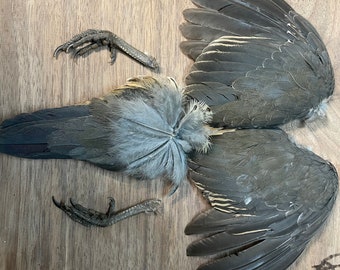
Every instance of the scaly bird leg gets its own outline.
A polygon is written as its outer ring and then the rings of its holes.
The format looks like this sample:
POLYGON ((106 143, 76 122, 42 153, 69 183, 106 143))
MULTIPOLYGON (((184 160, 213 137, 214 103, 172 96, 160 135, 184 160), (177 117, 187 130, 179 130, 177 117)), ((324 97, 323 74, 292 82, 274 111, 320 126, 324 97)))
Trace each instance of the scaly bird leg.
POLYGON ((160 208, 161 202, 160 200, 154 199, 147 200, 136 205, 130 207, 124 210, 118 211, 114 211, 115 206, 115 202, 113 198, 110 198, 109 208, 106 213, 99 212, 95 210, 83 207, 80 204, 74 203, 72 199, 70 199, 70 205, 66 205, 64 202, 60 201, 61 202, 56 201, 54 197, 52 197, 54 204, 63 211, 73 220, 87 227, 92 226, 105 227, 110 226, 122 220, 141 213, 158 213, 160 208))
POLYGON ((109 31, 101 30, 96 30, 90 29, 75 36, 70 40, 59 46, 58 46, 54 52, 54 57, 58 57, 61 52, 69 53, 71 52, 75 58, 88 55, 97 49, 104 47, 108 47, 111 54, 111 63, 114 63, 118 49, 143 65, 151 69, 158 71, 159 67, 154 57, 149 56, 135 48, 126 42, 121 38, 109 31))

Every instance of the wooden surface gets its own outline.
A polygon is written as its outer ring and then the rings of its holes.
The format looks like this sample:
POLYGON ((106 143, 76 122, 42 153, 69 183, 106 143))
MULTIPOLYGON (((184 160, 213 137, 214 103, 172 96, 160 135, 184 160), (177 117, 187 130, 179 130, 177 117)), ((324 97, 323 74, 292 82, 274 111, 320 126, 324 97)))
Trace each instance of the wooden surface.
MULTIPOLYGON (((180 269, 195 269, 204 259, 186 257, 185 248, 195 238, 184 235, 184 226, 200 211, 208 207, 195 189, 188 183, 184 183, 173 196, 167 197, 168 185, 160 180, 139 182, 82 162, 59 160, 26 160, 0 154, 0 269, 180 269), (84 205, 105 211, 109 196, 115 197, 119 209, 148 198, 154 197, 163 199, 163 213, 159 215, 139 215, 108 228, 86 228, 73 222, 54 206, 51 199, 52 195, 65 200, 71 196, 84 205)), ((106 50, 74 62, 69 56, 61 55, 57 60, 52 57, 53 49, 81 31, 91 28, 111 30, 138 48, 151 54, 157 58, 161 67, 161 73, 174 77, 182 86, 185 74, 192 62, 179 51, 179 43, 182 39, 178 27, 183 20, 181 13, 184 8, 193 6, 189 0, 137 0, 121 1, 117 0, 83 1, 64 0, 60 1, 49 0, 41 1, 1 0, 0 8, 0 121, 23 112, 30 112, 43 108, 58 107, 81 102, 108 92, 112 86, 118 86, 131 76, 152 73, 120 53, 115 64, 109 66, 109 55, 106 50)), ((330 160, 340 172, 340 110, 339 89, 338 85, 329 106, 326 118, 317 120, 292 133, 298 142, 311 148, 322 157, 330 160)), ((324 39, 333 62, 337 83, 340 78, 340 26, 338 22, 340 14, 340 2, 336 0, 289 0, 290 4, 314 24, 324 39)), ((340 251, 339 223, 340 219, 339 199, 325 228, 313 239, 306 250, 290 269, 310 269, 324 258, 340 251)))

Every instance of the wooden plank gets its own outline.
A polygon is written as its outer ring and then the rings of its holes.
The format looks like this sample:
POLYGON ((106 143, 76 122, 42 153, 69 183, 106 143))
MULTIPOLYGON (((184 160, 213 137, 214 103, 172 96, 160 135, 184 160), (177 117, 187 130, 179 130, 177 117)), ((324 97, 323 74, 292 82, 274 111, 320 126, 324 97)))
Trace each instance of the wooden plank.
MULTIPOLYGON (((188 183, 184 183, 172 197, 167 196, 168 185, 162 181, 137 181, 118 174, 103 170, 82 162, 59 160, 28 160, 0 155, 0 269, 195 269, 205 259, 199 258, 188 258, 185 253, 186 246, 196 238, 183 235, 184 227, 198 212, 208 207, 197 191, 188 183), (55 208, 51 200, 52 195, 64 199, 71 197, 85 205, 104 210, 107 206, 109 196, 115 196, 118 208, 126 207, 147 198, 155 197, 163 200, 164 209, 162 215, 139 215, 106 229, 94 228, 85 228, 73 222, 55 208)), ((82 102, 91 98, 100 96, 109 91, 111 87, 121 85, 126 79, 135 75, 153 73, 120 54, 114 65, 109 65, 109 54, 105 50, 75 62, 68 56, 61 54, 57 61, 51 56, 55 47, 81 31, 91 28, 111 30, 132 44, 156 57, 161 67, 161 73, 172 76, 182 85, 185 74, 191 63, 179 50, 179 43, 182 39, 178 26, 183 20, 181 13, 186 7, 192 7, 190 1, 143 0, 123 1, 113 0, 85 1, 25 1, 1 1, 0 18, 1 37, 0 42, 0 119, 3 120, 22 112, 31 112, 38 109, 63 106, 82 102)), ((318 120, 292 132, 297 141, 312 148, 316 153, 329 160, 340 170, 340 143, 339 128, 340 110, 339 87, 337 87, 328 110, 327 118, 318 120)), ((289 0, 292 6, 311 21, 319 31, 327 46, 334 65, 336 80, 339 81, 340 53, 340 27, 336 19, 340 16, 340 2, 336 0, 289 0)), ((327 224, 313 240, 304 253, 290 269, 310 269, 324 258, 340 251, 340 244, 338 224, 340 217, 338 202, 327 224)))

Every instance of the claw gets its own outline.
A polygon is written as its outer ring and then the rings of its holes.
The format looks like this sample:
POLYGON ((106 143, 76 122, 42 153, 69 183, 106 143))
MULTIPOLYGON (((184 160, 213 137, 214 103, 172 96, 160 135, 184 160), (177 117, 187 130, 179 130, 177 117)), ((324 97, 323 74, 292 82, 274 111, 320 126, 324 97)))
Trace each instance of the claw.
POLYGON ((96 30, 90 29, 80 34, 75 36, 69 41, 57 47, 53 55, 56 59, 61 52, 69 53, 73 53, 74 59, 80 56, 84 56, 91 53, 97 49, 103 47, 107 47, 110 51, 111 63, 115 62, 116 56, 116 49, 120 50, 138 62, 147 67, 156 71, 158 71, 159 67, 156 61, 153 57, 147 55, 135 48, 116 35, 108 31, 96 30))
POLYGON ((57 202, 53 195, 52 197, 53 203, 60 209, 64 212, 73 220, 85 226, 93 226, 106 227, 114 224, 122 220, 135 215, 142 213, 160 213, 160 209, 161 201, 156 199, 147 200, 138 204, 121 211, 115 212, 114 210, 115 202, 113 198, 109 198, 110 200, 109 207, 106 213, 103 213, 92 209, 86 208, 81 205, 76 203, 70 198, 70 205, 66 205, 63 201, 57 202))
POLYGON ((63 203, 61 202, 63 201, 58 202, 55 198, 56 197, 52 196, 52 200, 56 207, 60 208, 63 203))

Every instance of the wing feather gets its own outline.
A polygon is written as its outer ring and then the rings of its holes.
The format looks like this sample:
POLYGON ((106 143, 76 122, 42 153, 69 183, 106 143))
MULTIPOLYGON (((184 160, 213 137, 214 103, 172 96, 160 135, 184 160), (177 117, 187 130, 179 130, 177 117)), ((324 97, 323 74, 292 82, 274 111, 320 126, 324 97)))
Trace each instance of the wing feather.
POLYGON ((284 1, 221 0, 217 1, 195 0, 194 2, 199 8, 185 10, 183 14, 187 22, 181 26, 182 33, 189 40, 182 43, 181 47, 184 53, 195 60, 194 64, 186 79, 187 86, 186 90, 192 97, 209 102, 214 113, 213 123, 218 126, 251 128, 276 126, 295 119, 302 119, 310 117, 311 113, 316 110, 321 102, 332 94, 334 89, 334 74, 326 48, 315 28, 305 19, 299 15, 284 1), (218 95, 210 84, 214 82, 225 85, 224 96, 222 87, 217 88, 218 95), (231 93, 238 98, 230 99, 231 93))
POLYGON ((213 260, 199 269, 234 269, 285 269, 297 258, 311 238, 326 220, 334 203, 338 188, 338 178, 335 168, 328 162, 322 159, 310 151, 299 147, 290 141, 286 133, 279 129, 250 129, 230 132, 213 138, 211 151, 206 155, 196 154, 191 157, 189 164, 193 181, 210 203, 213 208, 199 215, 191 221, 185 229, 186 234, 204 234, 205 236, 190 245, 187 250, 188 255, 195 256, 215 255, 213 260))

